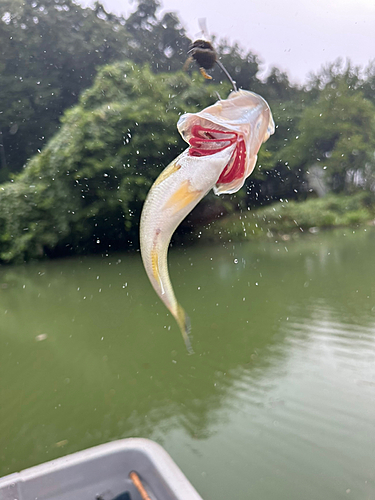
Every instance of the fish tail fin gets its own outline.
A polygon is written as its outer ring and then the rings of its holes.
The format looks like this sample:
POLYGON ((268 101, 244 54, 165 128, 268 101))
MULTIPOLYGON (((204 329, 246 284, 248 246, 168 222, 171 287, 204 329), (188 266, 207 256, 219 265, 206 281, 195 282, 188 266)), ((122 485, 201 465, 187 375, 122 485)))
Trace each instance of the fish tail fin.
POLYGON ((190 318, 182 307, 177 303, 177 309, 176 320, 180 329, 187 349, 189 354, 193 354, 194 352, 192 348, 190 340, 191 326, 190 318))

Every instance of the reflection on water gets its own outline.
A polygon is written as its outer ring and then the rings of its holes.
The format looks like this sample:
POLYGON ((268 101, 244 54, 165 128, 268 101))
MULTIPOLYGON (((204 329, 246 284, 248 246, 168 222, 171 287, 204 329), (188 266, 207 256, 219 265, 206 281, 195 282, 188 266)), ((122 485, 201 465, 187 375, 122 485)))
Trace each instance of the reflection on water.
POLYGON ((174 320, 167 313, 147 281, 138 254, 37 263, 22 267, 5 267, 0 270, 0 476, 84 448, 123 437, 136 436, 150 437, 164 445, 205 499, 251 498, 306 499, 373 498, 375 487, 375 301, 375 258, 374 253, 375 233, 310 235, 296 242, 264 243, 191 248, 171 252, 171 272, 177 295, 190 314, 193 324, 195 356, 188 356, 174 320))

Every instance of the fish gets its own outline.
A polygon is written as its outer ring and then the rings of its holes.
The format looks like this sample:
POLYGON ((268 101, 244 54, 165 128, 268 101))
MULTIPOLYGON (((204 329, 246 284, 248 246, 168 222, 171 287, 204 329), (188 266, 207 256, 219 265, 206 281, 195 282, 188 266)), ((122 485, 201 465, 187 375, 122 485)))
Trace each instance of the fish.
POLYGON ((253 92, 240 89, 230 93, 227 99, 220 99, 212 105, 196 113, 186 113, 180 117, 177 126, 179 132, 189 146, 161 172, 149 191, 143 206, 140 223, 140 248, 145 271, 155 291, 177 322, 189 353, 193 352, 190 340, 190 319, 175 297, 168 271, 167 253, 171 238, 176 229, 182 221, 208 192, 212 189, 216 195, 236 193, 254 169, 260 147, 276 130, 269 105, 261 96, 253 92))

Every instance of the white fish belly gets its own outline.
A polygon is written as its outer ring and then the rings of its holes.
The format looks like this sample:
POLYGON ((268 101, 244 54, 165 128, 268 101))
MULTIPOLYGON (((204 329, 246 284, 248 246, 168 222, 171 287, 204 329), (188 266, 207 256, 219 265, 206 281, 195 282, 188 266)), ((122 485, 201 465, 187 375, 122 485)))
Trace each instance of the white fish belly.
POLYGON ((177 227, 196 205, 213 187, 232 154, 234 148, 227 148, 225 150, 210 156, 200 157, 190 157, 187 149, 163 171, 153 185, 148 195, 143 208, 140 226, 140 240, 142 257, 147 274, 156 292, 173 315, 177 315, 177 302, 173 291, 168 272, 167 257, 168 248, 172 235, 177 227))

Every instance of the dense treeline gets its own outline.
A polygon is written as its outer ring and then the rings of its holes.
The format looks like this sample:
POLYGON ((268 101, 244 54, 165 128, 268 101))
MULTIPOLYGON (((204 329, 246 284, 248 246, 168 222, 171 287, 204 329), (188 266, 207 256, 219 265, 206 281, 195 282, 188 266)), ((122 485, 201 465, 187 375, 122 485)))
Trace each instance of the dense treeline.
POLYGON ((174 70, 181 66, 189 41, 178 27, 178 21, 171 13, 157 21, 156 14, 157 4, 152 0, 141 1, 138 10, 127 20, 107 13, 101 4, 97 3, 94 9, 80 7, 71 0, 0 0, 0 70, 1 74, 0 89, 0 131, 2 135, 2 145, 1 164, 2 170, 14 171, 20 170, 27 159, 37 152, 58 129, 63 111, 76 103, 80 93, 91 85, 99 67, 112 61, 128 59, 160 65, 160 70, 174 70), (168 67, 166 53, 170 55, 174 66, 168 67))
POLYGON ((7 260, 34 257, 53 250, 62 253, 76 253, 127 247, 136 239, 140 209, 153 180, 161 169, 180 153, 183 145, 176 132, 176 122, 179 115, 186 111, 193 112, 202 105, 207 106, 212 100, 210 87, 191 80, 185 73, 154 74, 148 67, 139 67, 128 61, 104 67, 99 73, 92 87, 81 95, 79 104, 65 113, 60 130, 14 181, 0 186, 0 258, 7 260))
MULTIPOLYGON (((188 74, 181 71, 190 42, 176 15, 169 13, 159 17, 157 0, 139 0, 136 11, 126 19, 106 12, 98 2, 93 9, 85 9, 69 0, 0 0, 0 182, 0 258, 4 261, 21 260, 46 254, 86 252, 111 248, 125 248, 136 243, 139 213, 147 191, 160 170, 185 147, 176 130, 176 122, 181 113, 198 110, 216 100, 215 91, 227 96, 229 86, 218 69, 212 70, 213 83, 204 81, 198 73, 188 74)), ((215 44, 221 59, 240 87, 258 92, 270 102, 277 128, 276 133, 261 150, 258 165, 245 190, 232 197, 210 197, 198 210, 205 220, 250 204, 264 203, 276 198, 305 198, 318 182, 324 191, 348 193, 361 189, 373 193, 375 181, 375 65, 371 63, 364 72, 350 64, 334 63, 312 76, 305 88, 292 85, 285 73, 273 67, 265 80, 258 79, 260 61, 256 55, 224 40, 216 40, 215 44)))

